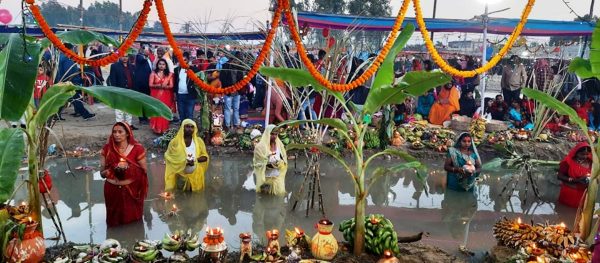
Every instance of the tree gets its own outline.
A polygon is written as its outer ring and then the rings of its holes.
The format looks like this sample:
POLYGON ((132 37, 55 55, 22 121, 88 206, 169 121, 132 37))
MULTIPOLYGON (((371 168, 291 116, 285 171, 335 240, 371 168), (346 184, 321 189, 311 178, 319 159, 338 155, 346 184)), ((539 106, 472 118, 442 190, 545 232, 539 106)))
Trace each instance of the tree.
POLYGON ((340 14, 344 14, 346 9, 346 5, 345 1, 320 0, 314 0, 313 7, 313 11, 325 13, 340 14))
MULTIPOLYGON (((348 5, 348 12, 350 15, 371 16, 391 16, 391 7, 387 0, 349 0, 348 5)), ((385 38, 386 34, 385 32, 375 31, 360 31, 357 36, 364 41, 366 41, 365 45, 366 44, 369 50, 378 50, 381 46, 382 40, 385 38)))
POLYGON ((144 29, 150 32, 164 32, 162 25, 160 21, 155 21, 151 27, 147 27, 144 29))
MULTIPOLYGON (((107 1, 102 2, 95 2, 86 9, 84 10, 83 23, 86 26, 113 29, 119 29, 119 22, 118 15, 120 12, 118 4, 107 1), (115 17, 117 19, 106 19, 115 17)), ((76 25, 80 25, 80 10, 75 7, 61 5, 57 0, 52 0, 42 3, 40 6, 42 13, 51 26, 55 26, 59 24, 76 25)), ((123 29, 126 30, 134 24, 137 18, 139 13, 121 12, 123 20, 123 29)))

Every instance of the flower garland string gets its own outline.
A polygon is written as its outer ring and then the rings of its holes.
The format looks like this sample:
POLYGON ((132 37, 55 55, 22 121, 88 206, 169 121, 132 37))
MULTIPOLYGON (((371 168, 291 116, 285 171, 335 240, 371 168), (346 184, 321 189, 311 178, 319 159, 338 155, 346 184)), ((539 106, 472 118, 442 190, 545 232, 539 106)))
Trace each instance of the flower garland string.
POLYGON ((31 12, 45 36, 49 39, 51 43, 55 46, 70 59, 79 64, 86 64, 92 66, 104 66, 116 62, 122 55, 127 53, 128 49, 132 46, 143 30, 144 26, 146 23, 148 14, 152 5, 152 0, 145 0, 144 3, 143 8, 136 22, 132 28, 128 36, 118 49, 108 56, 98 59, 90 59, 80 56, 76 53, 65 46, 52 30, 43 16, 39 8, 35 3, 35 0, 26 0, 31 12))
POLYGON ((440 56, 433 43, 426 28, 419 0, 413 0, 416 18, 421 34, 425 42, 426 47, 435 63, 445 72, 454 76, 465 77, 471 77, 488 71, 496 65, 507 53, 513 45, 522 31, 535 2, 535 0, 529 0, 521 16, 521 18, 517 26, 514 30, 501 50, 485 65, 474 70, 466 71, 459 70, 451 66, 440 56))
POLYGON ((310 73, 320 84, 333 91, 342 92, 351 90, 364 83, 376 73, 382 63, 392 47, 397 37, 411 0, 404 0, 401 8, 399 11, 394 24, 386 42, 382 49, 374 61, 363 74, 349 83, 343 84, 333 83, 323 77, 310 60, 307 55, 307 52, 303 44, 292 15, 288 1, 285 1, 285 6, 284 10, 287 21, 288 22, 289 30, 298 50, 298 53, 303 63, 307 68, 310 73))
POLYGON ((162 0, 155 0, 159 19, 163 27, 165 35, 170 45, 173 49, 174 54, 181 64, 182 68, 186 69, 187 76, 198 86, 205 91, 212 94, 228 94, 236 92, 245 87, 258 72, 259 68, 266 59, 270 51, 281 17, 281 13, 283 10, 283 2, 287 2, 287 0, 278 0, 278 4, 273 16, 271 27, 266 37, 265 42, 261 49, 261 50, 249 72, 245 75, 243 79, 228 87, 216 88, 206 83, 197 76, 190 68, 183 58, 183 54, 176 42, 170 28, 166 15, 162 0))

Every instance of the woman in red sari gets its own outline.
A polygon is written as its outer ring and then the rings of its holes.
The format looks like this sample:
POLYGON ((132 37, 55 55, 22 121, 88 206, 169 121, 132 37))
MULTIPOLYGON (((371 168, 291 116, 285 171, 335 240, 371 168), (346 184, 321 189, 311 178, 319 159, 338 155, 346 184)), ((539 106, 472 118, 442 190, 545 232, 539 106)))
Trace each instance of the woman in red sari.
POLYGON ((588 184, 591 171, 592 162, 591 149, 588 143, 583 142, 576 145, 562 161, 561 161, 558 174, 558 179, 562 181, 559 197, 559 202, 571 207, 578 207, 586 189, 588 184))
MULTIPOLYGON (((174 96, 173 89, 174 85, 173 80, 173 75, 169 71, 167 65, 167 60, 160 58, 156 65, 156 69, 151 74, 149 78, 149 84, 151 91, 151 96, 159 100, 171 109, 174 108, 174 96)), ((169 120, 161 117, 151 117, 150 120, 150 125, 153 131, 158 134, 163 134, 169 127, 169 120)))
POLYGON ((108 227, 116 226, 131 223, 142 219, 144 202, 148 189, 148 184, 146 160, 146 156, 144 147, 136 141, 130 127, 126 123, 118 122, 112 127, 112 134, 109 138, 107 144, 103 147, 101 157, 101 176, 106 179, 104 186, 104 192, 107 218, 106 221, 108 227))

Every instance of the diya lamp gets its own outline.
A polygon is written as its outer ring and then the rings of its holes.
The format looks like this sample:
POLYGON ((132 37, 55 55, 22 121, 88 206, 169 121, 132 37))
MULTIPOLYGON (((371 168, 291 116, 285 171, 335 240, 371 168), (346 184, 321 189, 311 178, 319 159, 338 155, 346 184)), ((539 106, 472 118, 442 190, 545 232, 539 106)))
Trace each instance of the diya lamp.
POLYGON ((174 204, 173 204, 172 208, 170 210, 167 214, 169 216, 177 216, 179 211, 180 211, 178 207, 174 204))
POLYGON ((159 196, 165 200, 165 201, 174 199, 175 195, 173 193, 169 192, 162 192, 164 193, 160 193, 159 196))
POLYGON ((193 154, 188 154, 187 157, 187 161, 186 165, 184 169, 184 173, 189 174, 193 173, 195 169, 195 164, 194 159, 192 155, 193 154))
POLYGON ((556 228, 558 232, 558 233, 563 234, 564 234, 566 229, 566 224, 565 226, 564 222, 561 222, 560 224, 556 226, 556 228))
POLYGON ((275 253, 279 254, 280 252, 280 245, 278 241, 279 235, 279 230, 275 229, 273 229, 266 232, 266 235, 268 242, 267 248, 271 250, 273 252, 271 253, 275 253))
POLYGON ((304 232, 301 228, 295 227, 295 235, 296 233, 295 240, 295 249, 298 250, 297 252, 300 256, 304 250, 308 249, 309 246, 304 232))
POLYGON ((21 214, 28 214, 29 212, 29 207, 27 203, 23 201, 18 207, 17 205, 17 211, 21 214))
POLYGON ((224 262, 227 254, 227 246, 225 242, 224 243, 223 230, 219 227, 215 228, 211 228, 207 226, 206 230, 206 234, 201 245, 201 258, 204 258, 205 261, 216 263, 217 262, 224 262))
POLYGON ((376 262, 379 263, 400 263, 400 260, 394 256, 392 252, 389 250, 385 250, 383 254, 383 257, 376 262))
POLYGON ((249 233, 242 233, 239 235, 240 239, 240 261, 238 262, 242 262, 245 256, 251 257, 252 255, 252 243, 251 234, 249 233))
POLYGON ((278 258, 277 256, 278 252, 278 251, 270 247, 267 247, 267 251, 266 252, 267 256, 265 260, 265 263, 270 263, 277 262, 278 258))
POLYGON ((128 164, 126 160, 127 159, 120 157, 122 158, 120 158, 115 170, 115 174, 118 179, 123 179, 124 177, 125 170, 129 169, 128 168, 128 164))

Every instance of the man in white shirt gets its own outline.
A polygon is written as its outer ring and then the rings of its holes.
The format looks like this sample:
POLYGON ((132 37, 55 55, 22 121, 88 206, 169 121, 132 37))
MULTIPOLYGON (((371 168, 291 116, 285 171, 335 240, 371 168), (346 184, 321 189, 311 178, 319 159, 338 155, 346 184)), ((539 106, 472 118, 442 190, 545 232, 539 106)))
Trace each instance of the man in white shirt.
MULTIPOLYGON (((177 108, 179 115, 179 120, 192 119, 193 121, 193 113, 197 98, 197 93, 194 82, 187 77, 187 70, 182 70, 182 66, 178 66, 175 70, 174 75, 174 82, 175 86, 174 90, 177 102, 177 108)), ((187 51, 183 53, 184 62, 188 63, 190 55, 187 51)), ((193 65, 191 69, 194 73, 198 71, 193 65)))

